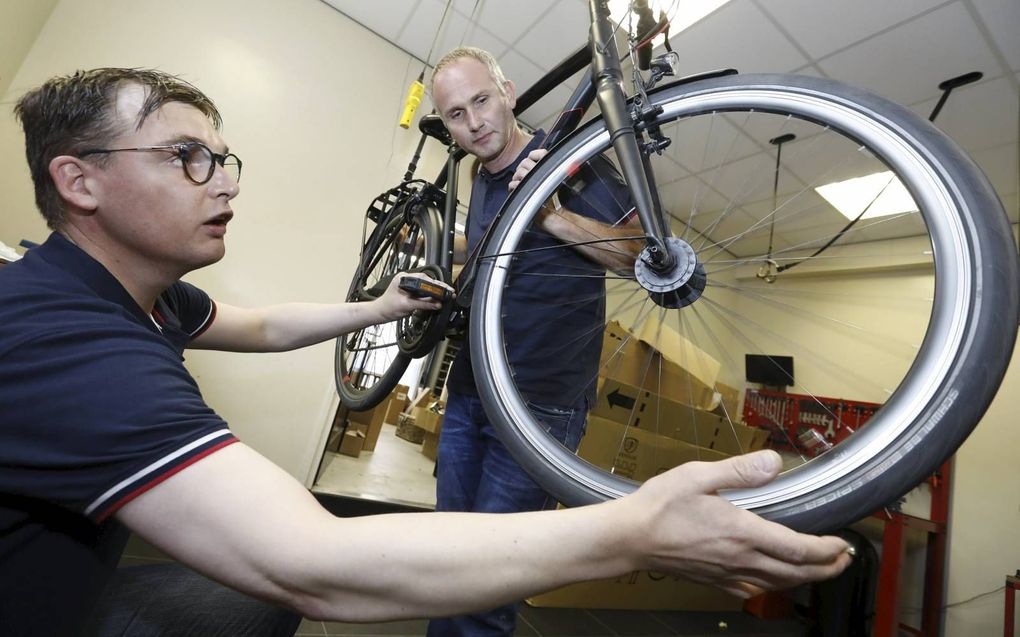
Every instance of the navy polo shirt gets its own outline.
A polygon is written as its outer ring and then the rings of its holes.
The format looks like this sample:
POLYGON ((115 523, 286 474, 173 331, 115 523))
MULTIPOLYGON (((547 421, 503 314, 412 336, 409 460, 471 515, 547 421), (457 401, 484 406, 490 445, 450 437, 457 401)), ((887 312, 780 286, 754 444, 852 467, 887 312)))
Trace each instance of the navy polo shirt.
POLYGON ((28 626, 31 621, 63 621, 71 628, 89 610, 120 555, 125 535, 109 517, 127 502, 201 458, 236 441, 223 420, 203 401, 197 384, 184 367, 182 353, 187 343, 210 325, 216 308, 204 291, 178 281, 160 297, 150 317, 103 266, 57 233, 42 245, 28 251, 24 258, 0 269, 0 573, 0 626, 28 626))
MULTIPOLYGON (((548 233, 534 231, 526 234, 518 248, 522 252, 515 257, 503 306, 504 341, 517 385, 527 401, 566 407, 584 407, 584 400, 593 405, 605 317, 605 269, 548 233)), ((561 204, 570 211, 609 225, 621 224, 631 212, 630 197, 622 178, 607 162, 596 169, 590 165, 583 168, 573 191, 561 187, 559 194, 561 204)), ((513 163, 494 175, 483 167, 473 181, 466 232, 469 255, 473 252, 508 197, 510 180, 520 162, 532 151, 540 147, 545 134, 539 131, 513 163)), ((453 364, 446 383, 450 391, 477 396, 471 361, 470 343, 465 341, 453 364)))

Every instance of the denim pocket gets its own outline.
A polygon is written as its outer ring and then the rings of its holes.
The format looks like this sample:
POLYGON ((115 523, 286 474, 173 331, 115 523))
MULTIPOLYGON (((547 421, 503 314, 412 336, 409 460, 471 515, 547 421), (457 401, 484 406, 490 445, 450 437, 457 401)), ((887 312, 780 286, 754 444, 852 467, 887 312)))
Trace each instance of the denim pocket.
POLYGON ((547 433, 560 443, 572 450, 576 450, 585 428, 587 412, 576 409, 546 404, 532 403, 528 402, 528 407, 532 414, 539 422, 547 433))

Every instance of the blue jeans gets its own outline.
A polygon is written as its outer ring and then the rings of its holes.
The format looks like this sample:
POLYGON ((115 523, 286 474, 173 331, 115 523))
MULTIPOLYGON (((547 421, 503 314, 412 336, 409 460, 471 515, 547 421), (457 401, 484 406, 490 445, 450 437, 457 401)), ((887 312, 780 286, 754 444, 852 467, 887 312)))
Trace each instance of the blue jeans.
MULTIPOLYGON (((502 513, 541 510, 555 507, 556 502, 539 487, 516 462, 500 441, 478 397, 451 393, 448 398, 438 449, 437 478, 437 511, 456 511, 502 513)), ((469 637, 512 635, 515 628, 518 602, 485 612, 464 616, 430 620, 427 633, 429 637, 469 637)), ((587 404, 571 407, 531 404, 532 413, 546 425, 548 432, 566 447, 575 451, 585 431, 587 404)))
POLYGON ((158 636, 233 637, 238 636, 291 637, 297 630, 302 618, 297 613, 245 595, 212 581, 177 562, 118 568, 100 600, 92 619, 81 634, 91 637, 154 637, 158 636))

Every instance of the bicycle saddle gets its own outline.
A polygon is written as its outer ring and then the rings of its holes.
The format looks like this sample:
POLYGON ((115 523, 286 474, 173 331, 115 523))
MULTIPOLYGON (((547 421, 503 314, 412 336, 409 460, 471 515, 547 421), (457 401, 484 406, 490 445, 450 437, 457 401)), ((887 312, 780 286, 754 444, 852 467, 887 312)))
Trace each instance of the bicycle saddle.
POLYGON ((431 113, 422 117, 419 122, 419 128, 422 133, 438 140, 446 145, 451 145, 453 141, 452 137, 439 116, 435 113, 431 113))

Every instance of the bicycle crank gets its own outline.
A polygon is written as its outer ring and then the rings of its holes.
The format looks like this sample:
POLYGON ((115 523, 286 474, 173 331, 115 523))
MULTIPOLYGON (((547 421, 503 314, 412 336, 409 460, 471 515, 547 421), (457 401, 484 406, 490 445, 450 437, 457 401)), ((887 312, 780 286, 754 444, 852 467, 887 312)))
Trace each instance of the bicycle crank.
POLYGON ((665 242, 665 248, 671 258, 659 260, 670 264, 665 267, 656 267, 648 247, 643 250, 635 264, 634 273, 637 281, 649 293, 649 297, 658 305, 666 308, 675 309, 691 305, 701 296, 706 286, 707 278, 704 268, 698 261, 694 250, 687 242, 677 237, 668 237, 665 242))
MULTIPOLYGON (((445 333, 454 304, 447 301, 440 310, 416 310, 409 316, 398 320, 397 327, 397 344, 402 353, 412 358, 420 358, 429 354, 439 342, 445 338, 445 333)), ((421 272, 435 279, 448 282, 443 269, 436 265, 429 265, 412 269, 407 272, 421 272)))

